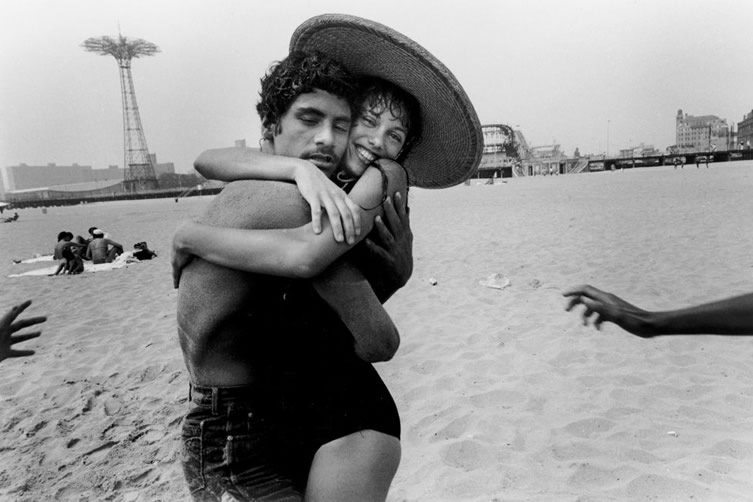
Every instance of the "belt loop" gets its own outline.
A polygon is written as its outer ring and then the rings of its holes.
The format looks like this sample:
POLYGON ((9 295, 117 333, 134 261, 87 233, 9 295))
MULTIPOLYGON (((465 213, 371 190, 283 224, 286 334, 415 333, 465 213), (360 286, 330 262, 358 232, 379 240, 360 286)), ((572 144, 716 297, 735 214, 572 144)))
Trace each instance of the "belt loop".
POLYGON ((212 413, 215 414, 218 412, 219 390, 216 386, 211 388, 212 392, 212 413))

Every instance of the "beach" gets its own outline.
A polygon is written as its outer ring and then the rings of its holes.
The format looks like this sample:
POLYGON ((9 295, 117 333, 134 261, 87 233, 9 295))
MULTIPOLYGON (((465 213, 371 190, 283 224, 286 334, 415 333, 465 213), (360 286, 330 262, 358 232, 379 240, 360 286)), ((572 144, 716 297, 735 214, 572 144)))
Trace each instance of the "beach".
MULTIPOLYGON (((586 174, 497 180, 495 185, 470 184, 439 191, 413 189, 410 193, 415 265, 412 280, 385 304, 401 333, 401 348, 391 361, 375 365, 395 398, 402 421, 402 459, 388 501, 657 500, 751 500, 753 479, 753 339, 746 337, 676 336, 642 340, 608 324, 599 331, 583 326, 578 314, 564 312, 563 289, 587 282, 647 309, 663 310, 753 291, 753 161, 674 169, 670 166, 586 174), (494 274, 501 289, 480 284, 494 274)), ((0 500, 87 500, 168 501, 189 499, 179 462, 180 423, 187 406, 188 383, 177 338, 169 255, 172 232, 179 221, 200 215, 212 197, 103 203, 19 211, 20 221, 0 225, 0 308, 33 299, 24 316, 48 315, 41 337, 18 346, 38 351, 34 356, 0 362, 0 500), (7 277, 51 263, 14 264, 11 260, 51 253, 59 230, 83 235, 90 226, 99 226, 129 250, 140 240, 159 253, 158 258, 109 271, 67 276, 7 277)))

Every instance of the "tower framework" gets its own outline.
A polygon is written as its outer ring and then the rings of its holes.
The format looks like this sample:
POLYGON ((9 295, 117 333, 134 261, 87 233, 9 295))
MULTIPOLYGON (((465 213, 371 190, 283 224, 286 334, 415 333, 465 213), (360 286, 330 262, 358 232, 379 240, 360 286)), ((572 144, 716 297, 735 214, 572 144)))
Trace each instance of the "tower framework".
POLYGON ((123 114, 124 152, 124 185, 127 190, 133 192, 157 188, 157 181, 155 172, 154 159, 149 153, 138 107, 131 69, 131 59, 146 56, 151 56, 159 52, 159 48, 154 44, 141 39, 130 39, 119 34, 117 38, 104 36, 85 40, 82 45, 85 50, 102 55, 112 55, 116 60, 119 68, 123 114))

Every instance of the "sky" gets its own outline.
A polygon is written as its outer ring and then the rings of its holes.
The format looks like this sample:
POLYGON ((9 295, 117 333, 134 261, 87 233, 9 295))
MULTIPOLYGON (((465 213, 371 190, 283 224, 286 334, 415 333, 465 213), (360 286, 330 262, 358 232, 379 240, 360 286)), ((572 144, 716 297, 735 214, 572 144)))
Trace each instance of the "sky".
POLYGON ((260 79, 271 62, 285 58, 290 35, 301 22, 317 14, 339 12, 372 19, 404 33, 435 55, 455 74, 473 103, 482 124, 504 123, 522 131, 530 146, 558 143, 569 156, 577 147, 582 154, 612 152, 643 142, 662 149, 674 143, 676 110, 693 115, 716 115, 734 124, 753 109, 753 47, 748 33, 753 20, 753 3, 749 0, 463 0, 390 0, 363 2, 355 0, 219 0, 120 0, 14 0, 3 3, 0 36, 0 166, 79 163, 99 169, 123 163, 122 112, 118 71, 114 58, 85 52, 80 44, 89 37, 124 35, 156 43, 162 51, 155 56, 133 60, 132 70, 142 122, 150 151, 162 162, 173 162, 177 172, 191 172, 193 160, 204 149, 233 145, 236 139, 245 139, 250 147, 258 143, 260 124, 255 108, 260 79))

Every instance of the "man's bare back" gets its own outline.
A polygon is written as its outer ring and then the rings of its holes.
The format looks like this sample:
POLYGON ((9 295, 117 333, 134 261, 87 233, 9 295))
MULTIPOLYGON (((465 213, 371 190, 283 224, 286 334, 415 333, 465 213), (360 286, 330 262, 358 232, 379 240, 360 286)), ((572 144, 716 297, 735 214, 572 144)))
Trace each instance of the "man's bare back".
MULTIPOLYGON (((269 287, 275 279, 266 276, 225 268, 197 258, 182 271, 178 296, 178 323, 180 342, 191 380, 195 384, 205 386, 231 386, 252 384, 255 377, 252 357, 254 347, 253 320, 248 316, 253 314, 255 305, 261 306, 269 287)), ((310 209, 299 193, 296 185, 281 182, 246 180, 230 183, 218 194, 202 217, 202 222, 217 226, 252 229, 293 228, 306 224, 310 218, 310 209)))

